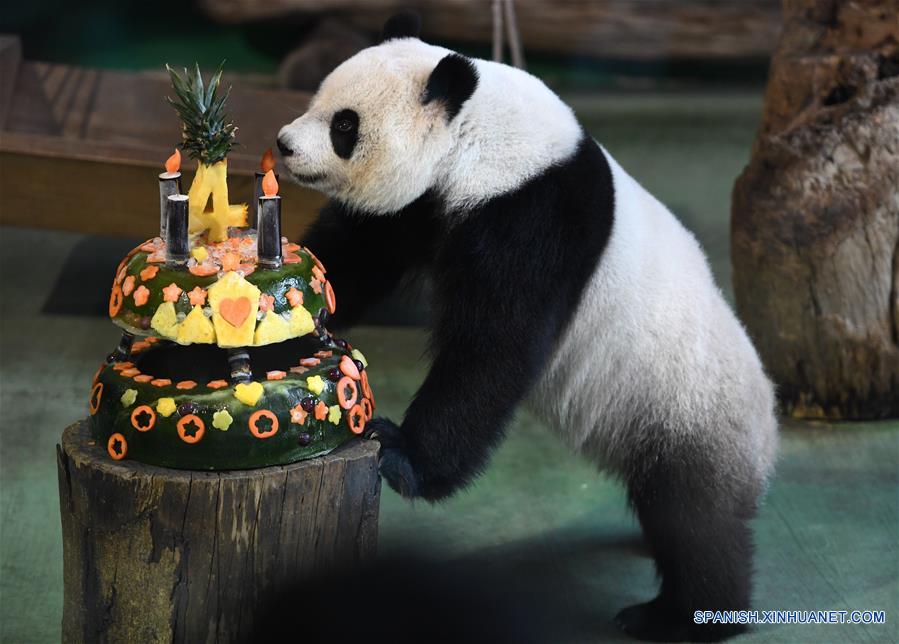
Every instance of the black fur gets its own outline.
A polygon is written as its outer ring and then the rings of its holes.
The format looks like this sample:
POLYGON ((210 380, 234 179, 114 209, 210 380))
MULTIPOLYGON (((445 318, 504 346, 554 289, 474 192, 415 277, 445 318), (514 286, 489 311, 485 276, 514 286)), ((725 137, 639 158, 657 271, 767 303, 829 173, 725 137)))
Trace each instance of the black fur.
POLYGON ((384 419, 371 424, 386 441, 380 470, 388 482, 404 494, 434 500, 448 496, 472 480, 486 465, 490 452, 499 443, 512 412, 536 380, 575 310, 610 235, 614 207, 610 168, 596 143, 585 136, 571 160, 550 169, 515 191, 492 200, 468 213, 447 218, 459 222, 444 231, 426 211, 440 204, 425 196, 395 217, 354 217, 337 207, 324 213, 304 242, 320 255, 342 301, 338 309, 342 324, 351 323, 374 300, 387 294, 411 265, 429 263, 434 275, 436 321, 432 334, 433 364, 399 428, 384 419), (343 301, 353 308, 348 314, 341 310, 343 301))
POLYGON ((354 213, 336 201, 329 202, 303 237, 303 244, 308 247, 322 260, 337 297, 337 310, 327 326, 337 329, 352 326, 375 303, 387 296, 410 271, 427 263, 433 254, 433 245, 438 241, 437 224, 434 215, 435 204, 430 195, 425 195, 396 214, 388 216, 377 216, 354 213))
POLYGON ((332 119, 330 127, 330 137, 335 154, 341 158, 346 159, 350 158, 358 140, 359 130, 359 117, 358 113, 350 109, 344 109, 335 113, 332 119))
POLYGON ((745 625, 694 624, 694 611, 747 610, 750 604, 753 547, 748 522, 755 514, 757 498, 761 485, 753 486, 737 478, 700 446, 684 446, 677 449, 648 445, 645 452, 631 455, 632 465, 628 486, 630 498, 654 557, 661 584, 659 596, 650 602, 625 609, 618 614, 616 621, 626 632, 640 639, 658 641, 716 641, 744 631, 745 625))
POLYGON ((436 100, 444 103, 447 121, 451 121, 474 92, 478 83, 478 73, 473 63, 465 57, 455 53, 446 56, 438 63, 429 77, 422 100, 424 105, 436 100))
POLYGON ((410 38, 418 38, 420 34, 421 24, 421 20, 419 15, 412 11, 402 11, 391 17, 385 24, 382 30, 381 42, 393 39, 412 37, 410 38))

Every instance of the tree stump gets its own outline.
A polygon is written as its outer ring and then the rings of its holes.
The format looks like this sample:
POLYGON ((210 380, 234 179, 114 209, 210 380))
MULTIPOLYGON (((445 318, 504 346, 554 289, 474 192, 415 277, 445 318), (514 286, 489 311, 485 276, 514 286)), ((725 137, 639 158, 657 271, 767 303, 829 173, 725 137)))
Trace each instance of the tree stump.
POLYGON ((174 642, 245 641, 252 632, 256 612, 284 586, 314 572, 353 565, 375 555, 380 486, 377 470, 377 444, 372 441, 355 440, 326 456, 289 465, 244 471, 204 472, 166 469, 127 461, 112 462, 103 448, 92 441, 86 421, 67 428, 57 449, 64 553, 64 600, 62 636, 63 642, 174 642))
POLYGON ((784 29, 771 65, 763 119, 749 164, 735 184, 732 218, 732 261, 737 309, 778 387, 783 407, 794 416, 837 419, 899 416, 899 27, 895 0, 784 0, 784 29))

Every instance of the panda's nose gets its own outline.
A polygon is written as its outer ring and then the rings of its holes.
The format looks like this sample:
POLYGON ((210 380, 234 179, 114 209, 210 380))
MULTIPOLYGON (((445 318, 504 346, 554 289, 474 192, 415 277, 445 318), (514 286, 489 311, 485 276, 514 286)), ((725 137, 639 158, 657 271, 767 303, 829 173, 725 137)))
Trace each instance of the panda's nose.
POLYGON ((277 146, 282 156, 284 157, 293 156, 294 152, 286 143, 283 138, 279 136, 277 139, 277 146))

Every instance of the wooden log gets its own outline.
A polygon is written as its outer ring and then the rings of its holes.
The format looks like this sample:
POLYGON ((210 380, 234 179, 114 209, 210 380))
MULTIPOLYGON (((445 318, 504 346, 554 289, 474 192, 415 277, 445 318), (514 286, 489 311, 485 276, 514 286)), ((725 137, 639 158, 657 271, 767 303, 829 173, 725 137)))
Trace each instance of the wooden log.
POLYGON ((64 555, 64 598, 62 636, 63 642, 175 642, 246 641, 254 626, 255 614, 279 589, 303 576, 359 563, 375 555, 380 486, 377 471, 377 445, 371 441, 354 441, 326 456, 281 467, 215 473, 172 470, 126 461, 113 462, 101 447, 92 443, 86 421, 67 428, 57 449, 64 555))
MULTIPOLYGON (((735 3, 715 0, 516 0, 515 9, 525 51, 542 51, 629 60, 695 60, 726 61, 767 58, 774 47, 780 26, 779 0, 741 0, 735 3)), ((325 12, 376 35, 386 20, 396 11, 410 8, 408 0, 231 0, 227 2, 200 0, 199 5, 209 16, 224 22, 241 22, 325 12)), ((491 2, 485 1, 418 0, 411 5, 423 15, 423 38, 438 41, 488 43, 492 40, 491 2)))
POLYGON ((895 0, 834 1, 786 0, 784 33, 771 64, 763 120, 749 164, 737 181, 733 196, 732 231, 733 276, 737 308, 775 382, 785 410, 797 417, 842 419, 899 416, 899 57, 899 29, 895 0))

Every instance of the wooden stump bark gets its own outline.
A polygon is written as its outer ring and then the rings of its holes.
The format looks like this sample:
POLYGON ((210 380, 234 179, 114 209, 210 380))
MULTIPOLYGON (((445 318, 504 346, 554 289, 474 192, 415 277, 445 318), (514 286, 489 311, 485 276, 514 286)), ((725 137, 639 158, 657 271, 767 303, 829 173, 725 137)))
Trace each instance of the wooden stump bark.
POLYGON ((784 0, 784 31, 771 64, 763 121, 749 164, 735 184, 732 218, 732 261, 737 308, 778 388, 784 409, 798 417, 842 419, 899 416, 899 22, 895 0, 784 0))
POLYGON ((63 642, 223 642, 248 640, 257 610, 286 585, 312 573, 356 564, 375 555, 380 483, 377 472, 377 443, 357 440, 323 457, 288 465, 254 470, 211 473, 165 469, 126 461, 114 462, 91 438, 85 421, 67 428, 57 451, 64 552, 64 602, 62 634, 63 642))

